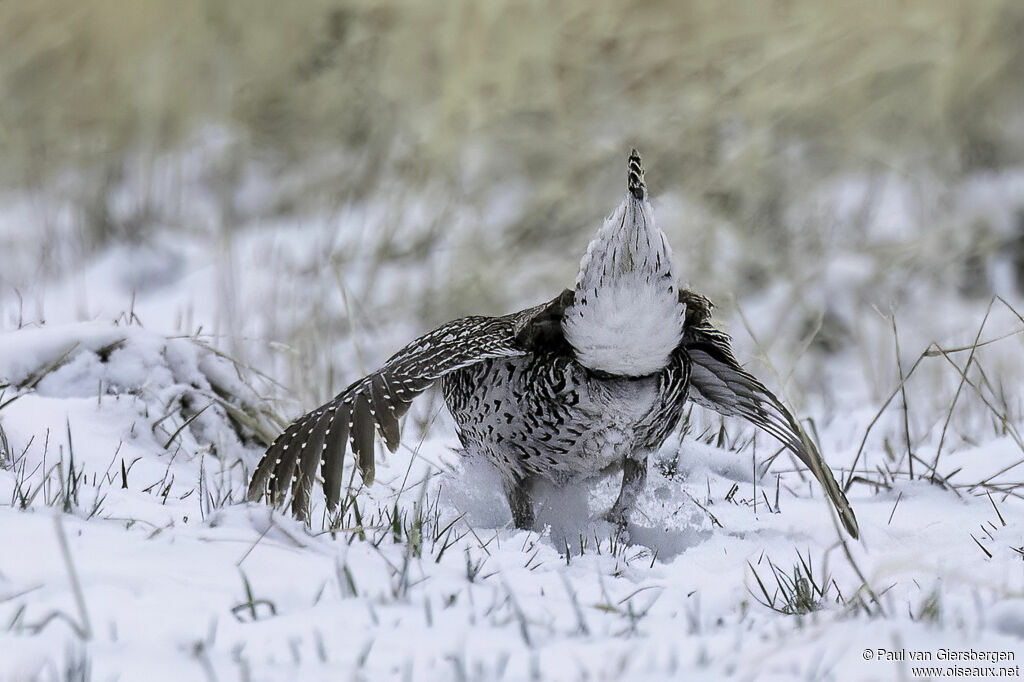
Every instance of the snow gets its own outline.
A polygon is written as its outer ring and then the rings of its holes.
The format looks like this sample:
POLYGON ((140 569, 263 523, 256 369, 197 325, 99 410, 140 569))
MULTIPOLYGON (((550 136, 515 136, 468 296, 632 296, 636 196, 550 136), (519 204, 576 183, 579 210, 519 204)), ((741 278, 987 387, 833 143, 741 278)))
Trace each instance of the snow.
MULTIPOLYGON (((247 478, 262 452, 254 428, 280 429, 274 415, 298 416, 424 329, 410 311, 452 282, 439 275, 459 253, 456 243, 393 264, 345 260, 346 254, 376 242, 395 212, 373 197, 331 215, 255 220, 231 234, 167 227, 143 244, 116 243, 47 274, 21 261, 5 272, 0 298, 0 446, 10 446, 0 458, 0 679, 70 680, 77 665, 97 679, 516 680, 913 679, 910 661, 864 660, 864 650, 1000 650, 1024 658, 1024 534, 1021 342, 1020 319, 997 303, 979 337, 998 341, 977 349, 969 383, 959 386, 969 351, 925 357, 908 381, 906 421, 901 392, 883 409, 900 382, 888 309, 872 307, 885 296, 894 302, 904 376, 933 340, 945 347, 973 344, 986 304, 955 297, 932 281, 904 289, 871 252, 842 240, 812 267, 824 273, 810 299, 832 306, 853 337, 838 352, 786 355, 784 330, 799 326, 787 307, 787 282, 751 293, 724 320, 736 338, 739 356, 811 418, 821 449, 843 482, 857 462, 849 497, 860 522, 862 540, 844 537, 813 479, 772 441, 750 430, 693 409, 687 428, 659 452, 623 543, 600 518, 618 492, 614 477, 538 494, 538 513, 545 532, 514 531, 493 469, 454 453, 457 439, 436 395, 424 396, 405 420, 403 445, 394 456, 380 448, 376 483, 355 496, 366 528, 360 534, 350 512, 339 529, 325 530, 320 496, 309 529, 280 511, 242 502, 247 478), (821 593, 812 612, 789 615, 778 584, 806 562, 821 593)), ((906 239, 918 233, 915 192, 893 185, 867 238, 906 239)), ((965 183, 963 214, 994 212, 1002 192, 1019 192, 1019 174, 987 184, 965 183)), ((5 241, 30 259, 26 231, 36 213, 14 198, 0 225, 5 241)), ((430 231, 435 214, 426 196, 409 222, 393 228, 401 244, 430 231)), ((867 183, 857 178, 830 190, 844 220, 867 183)), ((496 230, 515 207, 494 203, 487 230, 496 230)), ((272 206, 258 177, 244 190, 272 206)), ((819 213, 827 196, 813 196, 805 210, 819 213)), ((462 215, 452 232, 468 234, 471 218, 462 215)), ((214 214, 200 199, 192 216, 214 214)), ((66 215, 58 201, 43 213, 66 215)))

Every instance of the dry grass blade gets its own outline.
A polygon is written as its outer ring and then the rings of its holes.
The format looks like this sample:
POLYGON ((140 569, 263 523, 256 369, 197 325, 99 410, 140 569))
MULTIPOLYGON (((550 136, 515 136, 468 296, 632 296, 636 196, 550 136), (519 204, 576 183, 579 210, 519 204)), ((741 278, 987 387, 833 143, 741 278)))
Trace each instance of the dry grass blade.
POLYGON ((23 393, 17 393, 12 397, 6 400, 3 400, 4 393, 0 392, 0 410, 2 410, 15 401, 24 395, 23 393))
POLYGON ((986 495, 988 498, 1002 526, 1005 527, 1007 524, 994 500, 992 497, 991 492, 986 491, 986 495))
MULTIPOLYGON (((973 343, 969 348, 970 352, 967 361, 961 374, 961 378, 949 407, 942 428, 938 445, 936 449, 936 454, 932 466, 933 471, 937 469, 947 431, 953 412, 961 394, 964 384, 967 380, 967 372, 974 360, 980 338, 996 300, 994 296, 989 302, 984 316, 975 336, 973 343)), ((943 353, 943 357, 948 357, 948 353, 943 353)))
POLYGON ((231 420, 253 433, 264 446, 269 446, 281 431, 286 422, 268 410, 262 410, 257 413, 251 413, 245 409, 219 396, 215 398, 215 403, 223 409, 231 420))
MULTIPOLYGON (((855 472, 864 452, 868 437, 890 404, 897 394, 905 394, 905 386, 926 358, 941 357, 955 368, 960 378, 960 383, 957 390, 957 397, 963 385, 973 389, 985 405, 996 417, 1019 446, 1024 452, 1024 444, 1007 416, 998 410, 976 384, 966 376, 967 365, 963 369, 949 356, 969 350, 968 366, 972 363, 976 366, 975 352, 981 346, 1024 334, 1024 328, 984 342, 978 341, 985 324, 983 319, 974 343, 969 346, 946 349, 933 340, 918 357, 878 409, 866 428, 859 445, 843 489, 847 492, 855 479, 855 472)), ((1023 318, 998 295, 991 300, 985 314, 986 321, 995 300, 1003 302, 1023 323, 1023 318)), ((925 462, 911 453, 911 458, 924 465, 930 470, 930 477, 934 480, 937 474, 934 462, 925 462)), ((956 402, 954 398, 954 403, 947 412, 947 417, 943 429, 944 435, 949 422, 949 417, 956 402)), ((941 453, 941 440, 937 454, 941 453)))
POLYGON ((179 434, 210 407, 214 404, 214 402, 210 402, 188 418, 174 431, 163 445, 163 449, 168 449, 173 441, 176 439, 179 434))
POLYGON ((870 596, 871 600, 876 606, 880 615, 884 617, 886 614, 877 594, 864 575, 860 567, 854 559, 847 543, 845 539, 840 537, 840 545, 848 562, 855 572, 858 577, 861 581, 861 585, 858 589, 858 593, 863 590, 870 596))
POLYGON ((986 548, 982 544, 977 538, 974 534, 970 534, 970 536, 986 556, 989 559, 993 558, 992 553, 986 548))
POLYGON ((0 469, 6 469, 13 466, 13 459, 11 455, 9 443, 4 429, 2 423, 0 423, 0 469))
POLYGON ((900 491, 894 504, 886 525, 890 525, 893 518, 896 510, 901 500, 903 495, 903 491, 900 491))
POLYGON ((909 423, 909 406, 906 393, 906 387, 904 377, 898 332, 894 313, 890 317, 892 328, 894 341, 896 362, 899 374, 903 413, 903 422, 906 447, 906 453, 908 464, 910 478, 914 479, 913 468, 913 462, 910 430, 909 423))
MULTIPOLYGON (((966 376, 967 366, 961 368, 948 354, 942 351, 941 355, 959 374, 963 384, 971 388, 982 402, 998 420, 1006 433, 1010 435, 1019 448, 1024 452, 1024 441, 1008 416, 997 408, 985 394, 981 387, 966 376)), ((983 481, 988 482, 992 478, 1018 465, 1019 461, 1003 469, 983 481)))
POLYGON ((21 382, 15 386, 20 390, 30 390, 36 387, 41 380, 67 363, 70 359, 71 354, 80 346, 80 342, 76 341, 51 362, 39 368, 31 373, 21 382))
POLYGON ((850 487, 854 481, 856 469, 863 454, 868 437, 886 409, 897 394, 899 394, 905 384, 910 378, 926 357, 923 352, 917 359, 909 370, 903 377, 892 391, 872 418, 865 430, 849 472, 847 479, 843 487, 844 492, 848 492, 850 487))
POLYGON ((79 617, 76 630, 83 640, 89 640, 92 636, 91 626, 86 606, 84 595, 78 575, 76 571, 62 523, 62 518, 60 514, 55 514, 54 521, 58 542, 72 588, 79 617))
POLYGON ((775 587, 771 595, 757 571, 748 561, 747 563, 755 578, 764 600, 754 595, 755 600, 764 606, 778 613, 786 615, 799 615, 809 613, 820 609, 833 582, 827 574, 822 579, 816 578, 813 566, 809 556, 805 557, 797 551, 798 561, 794 566, 791 573, 787 573, 779 568, 769 557, 765 557, 775 583, 775 587))

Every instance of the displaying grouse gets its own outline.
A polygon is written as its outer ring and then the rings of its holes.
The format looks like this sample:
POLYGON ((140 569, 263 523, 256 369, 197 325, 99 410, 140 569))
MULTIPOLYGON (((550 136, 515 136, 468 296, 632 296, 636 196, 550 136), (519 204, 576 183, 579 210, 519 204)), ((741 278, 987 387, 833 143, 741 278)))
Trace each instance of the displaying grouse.
POLYGON ((535 523, 530 489, 539 476, 557 483, 622 467, 621 491, 606 518, 623 526, 646 479, 648 456, 658 449, 677 426, 687 400, 725 415, 742 417, 775 437, 810 469, 825 491, 850 536, 859 536, 855 514, 826 464, 789 410, 757 379, 742 368, 731 350, 730 337, 710 324, 712 304, 700 294, 678 289, 671 251, 665 235, 655 224, 639 154, 633 149, 628 161, 627 194, 586 249, 574 287, 546 303, 501 317, 470 316, 450 322, 403 347, 377 371, 353 383, 331 401, 294 421, 271 445, 255 470, 247 495, 254 502, 266 496, 277 506, 290 496, 293 515, 308 518, 311 492, 319 470, 328 509, 334 510, 339 502, 345 451, 350 445, 365 484, 374 479, 374 431, 378 430, 386 446, 394 453, 400 441, 400 420, 415 397, 439 380, 466 454, 487 458, 500 473, 516 527, 528 529, 535 523))

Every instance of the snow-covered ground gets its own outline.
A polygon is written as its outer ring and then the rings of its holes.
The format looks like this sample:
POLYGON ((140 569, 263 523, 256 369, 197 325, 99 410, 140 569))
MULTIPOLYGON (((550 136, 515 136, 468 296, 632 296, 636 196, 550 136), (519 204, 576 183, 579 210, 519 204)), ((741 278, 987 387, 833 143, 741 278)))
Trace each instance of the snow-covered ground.
MULTIPOLYGON (((838 227, 815 260, 721 306, 742 359, 800 408, 834 471, 847 482, 863 538, 854 542, 840 532, 818 488, 772 440, 693 409, 687 427, 661 450, 624 543, 597 519, 615 497, 614 479, 542 496, 543 533, 514 530, 491 471, 458 457, 453 427, 436 396, 425 396, 406 419, 404 445, 395 456, 381 451, 376 484, 348 498, 346 511, 334 526, 319 513, 310 529, 279 512, 240 501, 265 437, 385 358, 433 317, 433 300, 474 284, 453 270, 480 241, 474 229, 492 230, 496 250, 512 209, 493 204, 491 214, 446 213, 442 232, 428 191, 398 212, 380 194, 339 210, 284 220, 241 213, 235 230, 216 229, 224 200, 204 196, 199 173, 185 188, 197 198, 141 243, 115 243, 91 251, 74 243, 81 229, 55 197, 8 197, 0 208, 0 458, 0 680, 383 679, 429 680, 913 679, 949 673, 914 674, 913 651, 931 654, 930 667, 1019 668, 1024 652, 1024 353, 1024 321, 998 253, 987 276, 1006 300, 965 300, 941 272, 900 271, 907 249, 943 253, 942 239, 927 231, 913 194, 892 186, 858 241, 838 227), (839 346, 825 351, 807 341, 806 320, 841 330, 839 346), (426 249, 374 259, 381 243, 410 245, 425 234, 426 249), (947 652, 981 652, 982 660, 949 660, 947 652), (795 289, 805 310, 792 310, 795 289)), ((507 284, 492 305, 513 309, 557 292, 553 271, 569 283, 579 252, 482 265, 507 284)), ((1022 175, 965 182, 943 209, 966 222, 984 214, 995 235, 1011 230, 999 221, 1024 204, 1022 175)), ((846 226, 865 184, 853 177, 793 209, 793 222, 820 220, 823 210, 846 226)), ((715 226, 672 195, 655 199, 672 240, 715 226)), ((245 208, 269 202, 267 184, 255 177, 232 200, 245 208)), ((729 290, 730 261, 722 257, 720 278, 697 289, 729 290)), ((127 198, 113 208, 133 214, 127 198)), ((690 256, 676 246, 684 272, 690 256)), ((595 228, 609 205, 594 210, 595 228)))

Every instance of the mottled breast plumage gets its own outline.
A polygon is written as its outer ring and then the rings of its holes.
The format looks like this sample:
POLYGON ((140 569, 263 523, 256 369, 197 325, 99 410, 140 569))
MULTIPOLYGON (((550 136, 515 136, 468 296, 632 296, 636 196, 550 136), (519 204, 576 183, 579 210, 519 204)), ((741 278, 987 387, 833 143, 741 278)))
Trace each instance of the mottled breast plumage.
POLYGON ((442 383, 446 403, 456 422, 461 440, 468 452, 494 462, 504 477, 517 480, 534 474, 557 481, 571 477, 594 475, 634 452, 658 448, 678 422, 683 407, 689 368, 684 356, 679 356, 662 372, 642 378, 602 377, 587 369, 568 354, 545 353, 477 364, 447 376, 442 383))

